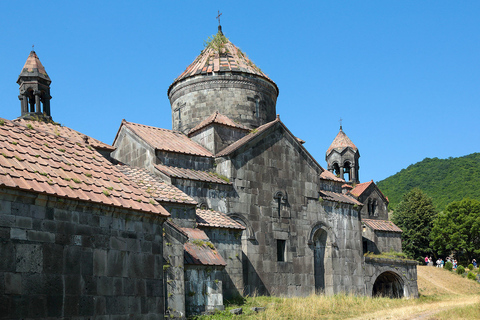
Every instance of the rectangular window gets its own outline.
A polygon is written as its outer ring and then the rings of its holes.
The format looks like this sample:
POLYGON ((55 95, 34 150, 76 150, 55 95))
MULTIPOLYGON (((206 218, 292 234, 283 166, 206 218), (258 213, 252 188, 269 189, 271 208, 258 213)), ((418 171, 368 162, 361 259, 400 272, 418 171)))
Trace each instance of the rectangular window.
POLYGON ((286 240, 277 240, 277 261, 281 262, 285 262, 286 260, 286 240))

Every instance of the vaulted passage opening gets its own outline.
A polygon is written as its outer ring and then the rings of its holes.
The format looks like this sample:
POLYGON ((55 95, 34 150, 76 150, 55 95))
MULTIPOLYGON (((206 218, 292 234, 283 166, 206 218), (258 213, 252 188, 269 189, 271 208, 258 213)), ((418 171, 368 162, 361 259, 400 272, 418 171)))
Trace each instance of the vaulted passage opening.
POLYGON ((327 245, 327 240, 328 236, 326 230, 320 229, 315 233, 314 240, 314 264, 315 286, 315 291, 318 293, 323 293, 325 290, 325 280, 326 276, 325 273, 327 261, 330 256, 330 249, 327 245))
POLYGON ((393 272, 384 272, 378 276, 374 284, 373 289, 372 296, 375 297, 401 298, 403 297, 404 290, 403 283, 401 279, 398 275, 393 272))

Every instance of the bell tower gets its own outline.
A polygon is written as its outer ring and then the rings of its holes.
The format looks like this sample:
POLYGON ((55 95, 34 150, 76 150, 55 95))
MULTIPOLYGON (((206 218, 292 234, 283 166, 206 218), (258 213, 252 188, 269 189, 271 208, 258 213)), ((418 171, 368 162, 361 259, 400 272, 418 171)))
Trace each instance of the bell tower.
POLYGON ((360 155, 358 149, 343 131, 341 124, 339 132, 330 146, 326 153, 326 159, 328 166, 328 170, 336 175, 350 184, 354 184, 359 183, 359 159, 360 155))
POLYGON ((20 92, 19 99, 21 102, 21 118, 29 119, 35 117, 40 119, 51 120, 50 107, 50 101, 52 97, 50 95, 50 87, 51 81, 36 53, 32 49, 18 78, 17 82, 20 92))

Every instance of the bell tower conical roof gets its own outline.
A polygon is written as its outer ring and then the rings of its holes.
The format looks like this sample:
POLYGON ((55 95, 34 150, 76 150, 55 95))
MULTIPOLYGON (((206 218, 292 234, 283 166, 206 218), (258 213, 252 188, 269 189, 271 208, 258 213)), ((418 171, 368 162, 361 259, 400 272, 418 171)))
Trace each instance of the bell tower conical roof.
POLYGON ((328 166, 328 170, 347 182, 352 184, 359 183, 359 160, 360 154, 358 149, 355 145, 345 133, 340 124, 340 129, 337 135, 328 149, 326 153, 326 159, 328 166))
POLYGON ((339 152, 343 151, 344 149, 349 147, 355 151, 358 151, 358 149, 355 145, 350 139, 343 131, 342 126, 340 126, 340 129, 337 135, 328 149, 326 153, 327 155, 331 153, 333 150, 337 150, 339 152))
POLYGON ((167 91, 172 111, 172 128, 186 134, 212 114, 217 111, 234 121, 248 128, 253 129, 272 121, 276 118, 276 101, 279 91, 277 85, 237 47, 224 35, 219 24, 218 33, 208 38, 202 51, 195 59, 173 82, 167 91))

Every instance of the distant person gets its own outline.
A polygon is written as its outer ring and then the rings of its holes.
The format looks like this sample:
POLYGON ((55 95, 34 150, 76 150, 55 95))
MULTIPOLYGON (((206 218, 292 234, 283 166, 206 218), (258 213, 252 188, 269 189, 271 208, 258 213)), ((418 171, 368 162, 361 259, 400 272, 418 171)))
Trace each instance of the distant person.
POLYGON ((439 268, 441 267, 441 260, 439 257, 436 261, 436 267, 439 268))
POLYGON ((475 258, 474 260, 473 258, 472 263, 475 269, 476 267, 477 269, 477 263, 475 258))
POLYGON ((429 265, 428 264, 429 260, 428 262, 429 259, 427 255, 425 258, 425 265, 429 265))

